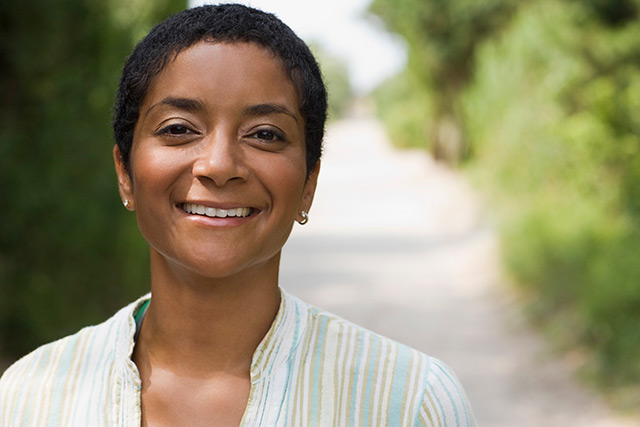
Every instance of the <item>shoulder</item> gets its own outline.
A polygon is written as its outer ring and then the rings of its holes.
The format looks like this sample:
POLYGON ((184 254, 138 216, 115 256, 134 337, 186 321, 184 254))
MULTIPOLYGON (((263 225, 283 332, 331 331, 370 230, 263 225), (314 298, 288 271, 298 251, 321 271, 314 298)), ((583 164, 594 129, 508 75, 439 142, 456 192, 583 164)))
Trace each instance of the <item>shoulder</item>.
POLYGON ((475 427, 476 423, 470 404, 462 386, 452 369, 443 362, 432 357, 423 400, 416 421, 416 425, 425 426, 438 425, 475 427))
POLYGON ((353 399, 365 402, 377 402, 375 406, 386 408, 378 414, 385 425, 404 425, 475 426, 474 418, 464 390, 452 370, 440 360, 362 327, 331 313, 303 303, 307 309, 307 327, 303 346, 307 354, 308 363, 315 365, 321 363, 327 367, 338 393, 348 389, 353 399))
MULTIPOLYGON (((102 378, 103 374, 110 370, 120 348, 127 347, 126 341, 134 320, 128 319, 133 309, 132 304, 117 312, 113 317, 98 325, 86 327, 76 333, 40 347, 11 365, 0 378, 0 415, 5 416, 24 414, 40 410, 51 405, 52 401, 60 400, 60 396, 68 397, 81 393, 84 386, 102 378)), ((7 421, 0 417, 0 425, 7 421)))
POLYGON ((406 375, 414 375, 419 372, 426 375, 431 368, 432 358, 425 354, 389 338, 367 329, 330 312, 307 305, 308 309, 307 334, 312 336, 310 344, 315 347, 319 346, 340 348, 340 355, 349 356, 348 362, 353 363, 371 358, 385 363, 383 371, 406 375))

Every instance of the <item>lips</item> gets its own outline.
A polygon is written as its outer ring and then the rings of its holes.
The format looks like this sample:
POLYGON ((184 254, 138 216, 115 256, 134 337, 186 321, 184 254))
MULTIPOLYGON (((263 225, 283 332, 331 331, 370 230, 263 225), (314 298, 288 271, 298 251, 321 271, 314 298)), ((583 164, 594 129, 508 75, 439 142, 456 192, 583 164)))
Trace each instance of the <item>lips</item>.
POLYGON ((205 206, 191 203, 184 203, 181 207, 186 213, 206 216, 214 218, 238 217, 243 218, 249 216, 253 211, 253 209, 249 207, 243 207, 227 209, 215 208, 205 206))

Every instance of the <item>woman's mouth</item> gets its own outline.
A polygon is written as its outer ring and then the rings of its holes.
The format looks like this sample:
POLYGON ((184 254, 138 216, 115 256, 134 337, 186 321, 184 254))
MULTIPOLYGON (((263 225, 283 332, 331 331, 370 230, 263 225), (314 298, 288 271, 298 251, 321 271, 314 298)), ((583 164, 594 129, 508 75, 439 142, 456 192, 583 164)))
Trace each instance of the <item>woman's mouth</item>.
POLYGON ((227 209, 216 208, 208 207, 201 205, 190 203, 185 203, 180 206, 186 213, 206 216, 214 218, 238 217, 242 218, 250 216, 253 212, 253 208, 247 207, 243 207, 227 209))

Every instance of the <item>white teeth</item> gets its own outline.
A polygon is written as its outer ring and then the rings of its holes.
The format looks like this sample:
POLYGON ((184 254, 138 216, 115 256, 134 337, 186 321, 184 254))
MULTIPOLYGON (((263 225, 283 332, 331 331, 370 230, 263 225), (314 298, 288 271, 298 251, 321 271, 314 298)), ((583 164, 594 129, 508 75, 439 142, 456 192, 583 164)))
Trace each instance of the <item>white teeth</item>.
POLYGON ((183 210, 188 213, 192 214, 205 215, 209 217, 218 217, 222 218, 229 217, 246 217, 251 213, 251 209, 247 207, 230 209, 222 209, 206 207, 202 205, 198 205, 190 203, 185 203, 183 206, 183 210))

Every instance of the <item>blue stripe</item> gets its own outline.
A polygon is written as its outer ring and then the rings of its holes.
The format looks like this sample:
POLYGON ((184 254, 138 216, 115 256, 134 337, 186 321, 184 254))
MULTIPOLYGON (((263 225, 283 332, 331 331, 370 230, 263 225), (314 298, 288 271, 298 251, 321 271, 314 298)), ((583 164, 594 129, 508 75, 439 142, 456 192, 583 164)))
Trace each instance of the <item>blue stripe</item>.
MULTIPOLYGON (((65 344, 66 344, 59 363, 57 369, 52 386, 55 391, 52 395, 50 410, 49 415, 48 425, 52 427, 56 427, 60 425, 62 404, 62 399, 67 383, 70 378, 68 374, 70 370, 74 352, 75 351, 78 337, 77 335, 73 335, 69 339, 65 344)), ((74 396, 69 395, 67 399, 73 399, 74 396)))
MULTIPOLYGON (((441 377, 442 376, 437 376, 438 381, 441 383, 449 398, 451 402, 453 408, 455 408, 456 427, 460 427, 460 423, 458 411, 458 406, 457 408, 456 402, 453 397, 449 390, 445 385, 441 377)), ((447 378, 455 384, 455 382, 447 372, 438 364, 435 365, 444 373, 447 378)))
MULTIPOLYGON (((269 397, 269 391, 271 387, 272 382, 271 377, 273 372, 274 364, 272 361, 269 365, 269 370, 267 374, 266 373, 267 380, 265 380, 266 384, 266 389, 261 393, 260 402, 264 402, 262 401, 265 400, 265 396, 269 397)), ((272 327, 276 328, 281 328, 280 324, 285 324, 287 317, 286 307, 284 305, 284 301, 283 301, 280 309, 283 310, 282 315, 282 319, 278 321, 279 322, 272 327)), ((268 405, 262 404, 262 410, 259 416, 259 421, 258 425, 263 425, 265 416, 265 412, 268 410, 268 405)), ((281 346, 279 345, 274 345, 272 355, 266 360, 271 361, 276 360, 281 346)), ((269 342, 274 341, 272 336, 270 337, 269 342)), ((296 320, 296 333, 297 331, 297 318, 296 320)), ((289 368, 287 371, 287 378, 289 374, 289 368)), ((262 343, 262 345, 266 345, 266 343, 262 343)), ((278 415, 279 416, 280 409, 279 408, 278 415)), ((270 330, 267 335, 271 333, 270 330)), ((289 366, 288 362, 286 366, 289 366)))
MULTIPOLYGON (((302 346, 302 343, 306 342, 307 336, 312 333, 313 319, 317 314, 319 310, 313 307, 306 305, 301 305, 296 301, 296 314, 297 312, 296 322, 299 324, 301 333, 300 342, 295 344, 302 346), (307 315, 305 323, 301 323, 301 316, 298 310, 300 307, 307 312, 307 315)), ((293 421, 293 415, 292 411, 296 408, 295 402, 297 402, 296 397, 296 386, 292 381, 298 378, 293 374, 299 371, 293 371, 291 377, 291 384, 287 389, 286 393, 289 394, 286 417, 285 419, 289 422, 284 424, 289 426, 293 421)), ((303 362, 302 360, 304 352, 295 350, 298 347, 290 349, 294 355, 290 366, 298 366, 301 370, 303 362)))
POLYGON ((373 380, 375 375, 376 359, 378 351, 378 339, 373 339, 372 350, 372 354, 370 359, 370 364, 368 372, 368 377, 366 387, 365 398, 365 402, 363 423, 364 427, 369 425, 370 408, 371 398, 371 392, 373 388, 373 380))
MULTIPOLYGON (((299 333, 300 325, 300 317, 299 308, 297 304, 293 304, 295 310, 295 314, 294 318, 295 324, 294 335, 292 345, 289 356, 287 359, 287 365, 286 373, 287 377, 285 383, 286 385, 285 392, 282 393, 282 399, 281 399, 276 418, 276 422, 280 420, 281 413, 285 403, 285 399, 287 394, 286 391, 290 390, 291 386, 292 372, 292 368, 294 361, 294 354, 293 350, 297 347, 297 342, 299 333)), ((289 302, 285 302, 285 314, 287 311, 289 302)), ((283 296, 283 302, 284 300, 284 294, 283 296)))
POLYGON ((445 412, 441 402, 432 385, 429 382, 428 386, 429 392, 430 390, 430 395, 436 400, 438 408, 440 411, 441 416, 443 424, 444 426, 446 421, 445 415, 445 412))
POLYGON ((392 386, 388 411, 389 421, 388 425, 393 426, 397 426, 401 425, 401 421, 403 409, 405 402, 405 387, 407 382, 408 372, 411 356, 411 350, 407 347, 403 345, 398 345, 398 351, 394 371, 394 376, 392 386))
POLYGON ((351 404, 350 418, 351 422, 350 425, 355 425, 356 402, 357 390, 358 392, 357 385, 360 371, 360 367, 362 356, 363 345, 364 339, 364 334, 360 332, 360 338, 358 348, 358 352, 355 364, 353 368, 354 370, 354 375, 352 391, 351 404))
MULTIPOLYGON (((39 361, 34 357, 30 363, 29 368, 26 372, 33 374, 33 378, 41 377, 42 373, 42 368, 48 361, 51 357, 51 351, 50 346, 45 353, 41 356, 43 360, 39 361), (39 367, 38 371, 32 373, 32 370, 37 361, 37 367, 39 367)), ((35 393, 31 391, 28 402, 25 407, 32 408, 35 393)), ((16 417, 18 416, 18 412, 17 408, 22 406, 17 405, 14 409, 12 424, 10 425, 17 425, 16 417)), ((30 417, 32 410, 26 412, 26 419, 21 421, 25 425, 29 424, 30 417)), ((20 398, 16 399, 16 403, 19 403, 19 399, 20 398)), ((32 382, 31 384, 32 388, 35 383, 32 382)))
MULTIPOLYGON (((91 328, 86 332, 91 334, 91 340, 88 342, 89 350, 86 357, 88 361, 90 357, 89 352, 100 351, 100 356, 92 367, 93 373, 90 380, 91 384, 90 394, 94 407, 104 404, 106 398, 105 393, 107 392, 102 384, 108 381, 107 376, 110 371, 109 367, 114 368, 115 354, 115 347, 111 348, 107 353, 105 349, 95 345, 95 341, 101 338, 99 342, 116 342, 116 324, 110 325, 106 328, 106 324, 103 326, 91 328), (105 328, 104 334, 98 334, 105 328), (99 388, 95 391, 96 384, 99 388)), ((86 425, 91 425, 91 418, 90 420, 91 411, 87 411, 86 416, 86 425)))
POLYGON ((316 349, 316 354, 314 358, 313 389, 312 405, 311 420, 316 424, 318 420, 317 412, 318 408, 319 373, 320 362, 323 348, 324 335, 327 321, 327 317, 323 316, 321 322, 319 334, 320 335, 316 349))
MULTIPOLYGON (((89 392, 89 396, 95 396, 95 386, 98 382, 96 378, 98 373, 104 370, 100 368, 97 361, 92 367, 93 369, 93 373, 91 382, 91 386, 89 392)), ((87 362, 91 356, 91 352, 93 352, 94 343, 97 333, 92 333, 87 343, 87 345, 89 350, 87 354, 87 362)), ((81 377, 84 382, 85 377, 89 376, 89 372, 85 369, 82 373, 81 377)), ((90 425, 90 421, 89 417, 91 411, 87 411, 85 425, 90 425)), ((85 362, 86 367, 88 368, 88 363, 85 362)), ((96 403, 100 401, 100 399, 96 399, 96 403)))
POLYGON ((466 419, 466 423, 467 427, 471 427, 471 421, 470 417, 471 411, 469 411, 466 403, 466 399, 461 390, 462 389, 459 383, 454 374, 452 376, 452 371, 446 369, 440 364, 436 364, 445 375, 451 382, 459 398, 459 402, 464 404, 464 411, 466 419))

